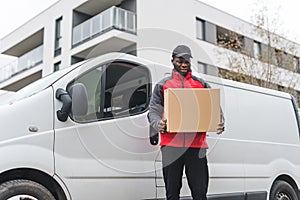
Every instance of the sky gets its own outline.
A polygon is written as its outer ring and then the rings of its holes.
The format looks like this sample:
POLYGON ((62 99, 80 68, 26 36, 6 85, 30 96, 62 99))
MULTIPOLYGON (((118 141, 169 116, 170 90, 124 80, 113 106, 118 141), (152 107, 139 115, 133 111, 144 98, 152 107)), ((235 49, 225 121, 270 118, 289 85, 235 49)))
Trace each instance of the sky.
MULTIPOLYGON (((300 0, 225 0, 198 0, 217 8, 237 17, 249 22, 253 22, 252 18, 257 9, 261 8, 263 3, 267 6, 269 19, 275 19, 279 22, 277 26, 278 30, 278 34, 282 35, 287 38, 300 44, 300 24, 297 22, 300 18, 300 12, 299 10, 300 0)), ((10 0, 8 1, 2 0, 0 8, 0 38, 2 38, 19 27, 23 24, 43 11, 59 0, 10 0)), ((14 58, 7 56, 0 55, 0 67, 12 62, 14 58)))
MULTIPOLYGON (((5 0, 1 0, 0 3, 0 39, 1 39, 34 17, 46 9, 53 4, 59 0, 5 0)), ((0 55, 0 68, 11 62, 16 59, 14 57, 8 56, 0 55)))

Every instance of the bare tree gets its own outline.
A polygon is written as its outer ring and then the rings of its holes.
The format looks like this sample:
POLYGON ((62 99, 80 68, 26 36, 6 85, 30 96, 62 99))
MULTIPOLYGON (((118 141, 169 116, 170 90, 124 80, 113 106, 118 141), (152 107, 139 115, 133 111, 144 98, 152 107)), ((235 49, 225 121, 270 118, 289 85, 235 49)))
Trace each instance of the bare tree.
MULTIPOLYGON (((297 52, 296 44, 283 38, 284 32, 278 33, 282 24, 278 15, 271 15, 276 17, 271 18, 266 1, 260 1, 262 0, 256 2, 256 7, 252 20, 255 25, 251 34, 260 38, 262 38, 262 42, 252 40, 251 45, 244 36, 234 32, 221 28, 217 29, 218 33, 217 44, 228 49, 233 50, 233 52, 227 51, 226 56, 227 57, 230 70, 220 69, 219 73, 221 77, 264 87, 288 92, 297 97, 299 93, 294 89, 299 79, 299 58, 295 56, 297 52), (234 53, 235 51, 239 53, 234 53)), ((276 9, 279 14, 280 7, 276 9)), ((224 51, 222 51, 222 56, 224 59, 224 51)))

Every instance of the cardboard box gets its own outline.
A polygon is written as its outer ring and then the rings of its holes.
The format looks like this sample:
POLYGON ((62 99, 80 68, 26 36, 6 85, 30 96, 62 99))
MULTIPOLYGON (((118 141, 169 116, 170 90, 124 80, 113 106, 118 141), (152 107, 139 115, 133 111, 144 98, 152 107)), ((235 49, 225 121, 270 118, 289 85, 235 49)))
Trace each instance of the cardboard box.
POLYGON ((171 88, 164 91, 164 116, 167 120, 167 132, 217 132, 217 126, 220 122, 220 89, 202 88, 171 88))

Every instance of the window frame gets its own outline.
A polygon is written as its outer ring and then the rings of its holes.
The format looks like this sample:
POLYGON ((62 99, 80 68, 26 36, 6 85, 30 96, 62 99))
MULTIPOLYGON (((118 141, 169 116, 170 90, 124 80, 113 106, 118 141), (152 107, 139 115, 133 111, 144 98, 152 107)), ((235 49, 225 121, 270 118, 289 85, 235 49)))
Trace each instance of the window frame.
POLYGON ((205 42, 206 38, 206 33, 205 20, 198 18, 196 18, 196 38, 200 40, 204 40, 205 42), (200 32, 199 29, 199 25, 201 28, 202 33, 201 31, 201 33, 198 32, 200 32))
POLYGON ((61 51, 62 47, 61 45, 62 37, 62 22, 63 18, 62 16, 57 19, 56 18, 55 25, 55 36, 54 53, 55 58, 56 56, 61 55, 61 51))
MULTIPOLYGON (((102 67, 102 74, 100 80, 101 83, 100 90, 101 88, 100 95, 99 113, 97 113, 95 108, 95 113, 90 113, 90 115, 98 116, 97 117, 93 119, 87 119, 81 118, 84 120, 80 120, 76 119, 71 112, 69 116, 71 120, 77 123, 83 124, 115 119, 128 117, 145 113, 149 110, 150 99, 152 91, 152 85, 151 83, 152 79, 150 70, 146 66, 139 63, 132 62, 121 60, 116 60, 118 61, 114 61, 103 63, 102 63, 77 76, 68 83, 66 87, 66 91, 68 91, 70 87, 74 84, 78 83, 77 80, 86 75, 96 69, 100 67, 102 67), (146 79, 146 83, 141 86, 145 86, 146 93, 146 97, 145 108, 141 111, 136 112, 132 113, 127 112, 127 113, 117 116, 113 115, 112 117, 104 117, 105 101, 105 95, 107 83, 106 84, 107 76, 107 69, 108 67, 114 64, 120 64, 118 63, 124 64, 129 66, 126 66, 132 68, 137 68, 143 71, 146 79)), ((140 86, 136 88, 140 88, 140 86)))
POLYGON ((261 42, 259 42, 255 40, 253 42, 253 54, 254 58, 261 60, 262 58, 262 49, 261 42))
POLYGON ((61 67, 61 61, 57 61, 59 62, 54 63, 53 68, 53 72, 59 71, 61 67))

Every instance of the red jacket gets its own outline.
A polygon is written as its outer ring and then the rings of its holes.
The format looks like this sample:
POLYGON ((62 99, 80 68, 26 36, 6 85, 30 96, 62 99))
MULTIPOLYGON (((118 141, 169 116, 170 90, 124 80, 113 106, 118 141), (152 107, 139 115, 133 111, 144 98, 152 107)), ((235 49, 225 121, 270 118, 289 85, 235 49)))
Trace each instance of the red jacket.
MULTIPOLYGON (((174 69, 170 77, 165 78, 158 83, 155 87, 151 99, 150 104, 150 108, 149 112, 148 117, 150 124, 154 129, 158 130, 158 124, 163 115, 164 90, 170 88, 208 88, 210 87, 204 80, 197 77, 193 76, 190 70, 185 77, 175 70, 174 69)), ((185 133, 177 132, 179 133, 170 132, 165 133, 161 133, 160 136, 161 140, 160 145, 163 146, 185 147, 196 148, 208 148, 206 141, 206 132, 185 133)))

